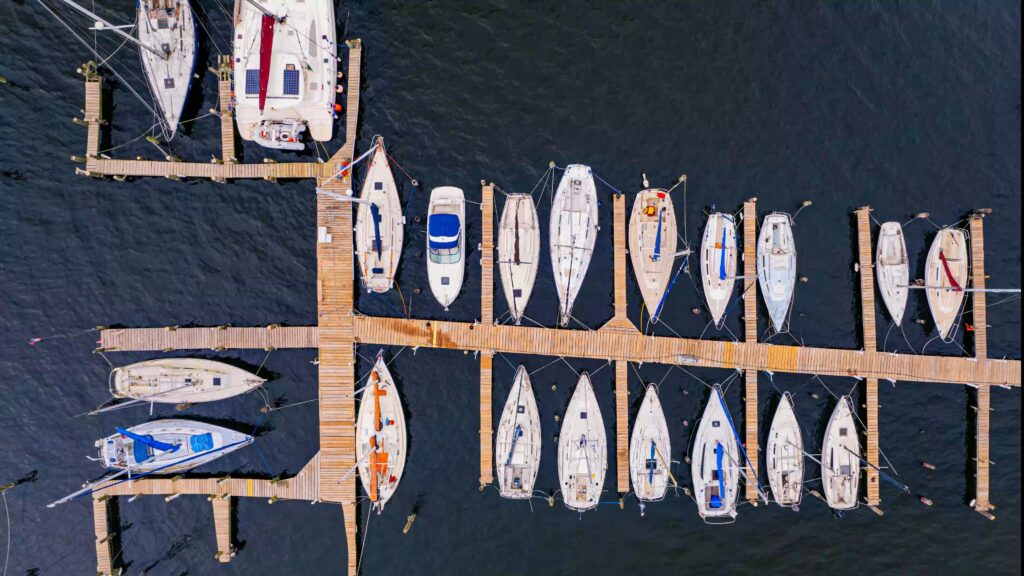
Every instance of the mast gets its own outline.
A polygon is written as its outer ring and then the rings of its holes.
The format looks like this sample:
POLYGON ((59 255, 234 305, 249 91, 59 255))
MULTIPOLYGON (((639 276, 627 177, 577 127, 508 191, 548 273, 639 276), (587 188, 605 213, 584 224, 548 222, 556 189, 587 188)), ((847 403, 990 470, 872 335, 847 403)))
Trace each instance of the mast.
POLYGON ((66 4, 80 12, 92 18, 99 24, 123 37, 125 39, 132 42, 140 47, 145 49, 165 60, 168 59, 168 54, 141 42, 141 41, 117 27, 91 11, 71 0, 61 0, 66 4))

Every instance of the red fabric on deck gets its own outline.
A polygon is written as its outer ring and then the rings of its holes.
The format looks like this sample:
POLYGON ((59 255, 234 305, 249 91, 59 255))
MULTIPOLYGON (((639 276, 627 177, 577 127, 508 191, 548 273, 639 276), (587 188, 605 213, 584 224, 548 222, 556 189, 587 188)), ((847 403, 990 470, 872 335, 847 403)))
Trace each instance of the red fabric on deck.
POLYGON ((939 256, 940 260, 943 265, 945 272, 950 283, 954 290, 958 292, 963 290, 962 288, 953 276, 943 252, 940 250, 939 256))
POLYGON ((264 111, 269 82, 270 66, 272 53, 274 32, 276 21, 273 15, 262 15, 261 30, 260 53, 259 84, 259 108, 260 112, 264 111))

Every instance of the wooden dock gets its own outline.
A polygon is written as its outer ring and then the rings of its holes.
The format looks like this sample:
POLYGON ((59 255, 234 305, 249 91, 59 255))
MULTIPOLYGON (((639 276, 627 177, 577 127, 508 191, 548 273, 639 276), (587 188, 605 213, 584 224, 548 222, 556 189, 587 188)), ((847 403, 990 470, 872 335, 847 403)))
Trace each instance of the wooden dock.
MULTIPOLYGON (((493 305, 494 277, 494 186, 481 181, 481 205, 482 239, 480 247, 481 257, 481 324, 489 325, 494 323, 493 305)), ((481 350, 479 354, 480 368, 479 430, 480 450, 480 473, 479 482, 482 487, 493 483, 493 400, 492 395, 493 363, 493 351, 481 350)))
MULTIPOLYGON (((864 207, 856 211, 858 243, 858 264, 860 283, 861 312, 864 347, 866 352, 876 352, 877 344, 875 300, 874 255, 871 232, 870 207, 864 207)), ((878 377, 866 377, 865 382, 865 397, 863 402, 866 428, 865 457, 870 466, 865 469, 867 484, 867 505, 875 507, 880 503, 879 488, 879 475, 877 469, 879 464, 878 427, 878 377)))
MULTIPOLYGON (((977 411, 975 439, 975 509, 990 518, 994 518, 990 511, 995 507, 991 505, 989 493, 989 449, 990 427, 990 385, 977 384, 977 411)), ((984 258, 983 216, 975 213, 970 219, 970 235, 972 287, 976 289, 984 289, 986 285, 984 258)), ((986 292, 975 291, 971 293, 972 308, 971 313, 975 357, 979 361, 985 361, 987 357, 987 321, 986 292)))
POLYGON ((97 561, 97 576, 113 576, 119 573, 114 566, 114 554, 112 544, 114 533, 111 529, 109 516, 110 510, 109 496, 94 495, 92 499, 93 509, 93 520, 95 535, 95 542, 97 561))
MULTIPOLYGON (((756 198, 752 198, 743 204, 743 280, 742 284, 744 308, 744 342, 755 344, 758 340, 757 315, 757 284, 756 257, 757 227, 756 198)), ((747 471, 748 479, 745 483, 745 495, 748 500, 756 505, 758 499, 759 458, 760 454, 759 435, 759 416, 758 373, 757 369, 746 369, 744 373, 745 413, 745 449, 750 461, 747 471)))
POLYGON ((235 552, 233 544, 232 516, 234 500, 231 496, 211 498, 217 546, 216 559, 222 563, 229 563, 234 556, 235 552))

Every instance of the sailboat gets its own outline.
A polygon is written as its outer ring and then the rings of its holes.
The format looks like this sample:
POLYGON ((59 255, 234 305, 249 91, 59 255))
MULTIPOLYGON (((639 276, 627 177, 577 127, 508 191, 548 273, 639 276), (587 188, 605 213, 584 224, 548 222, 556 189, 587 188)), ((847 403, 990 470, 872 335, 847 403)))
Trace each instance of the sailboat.
POLYGON ((455 187, 446 186, 433 189, 430 196, 427 220, 427 270, 430 287, 435 298, 447 311, 450 305, 457 297, 462 287, 465 267, 465 203, 463 190, 455 187))
POLYGON ((110 392, 116 398, 127 398, 140 401, 172 404, 208 402, 230 398, 250 391, 262 385, 266 380, 246 370, 218 361, 192 358, 168 358, 145 361, 115 368, 110 374, 110 392))
POLYGON ((539 264, 540 238, 539 220, 535 204, 531 194, 511 194, 507 196, 500 220, 498 236, 498 263, 504 294, 512 317, 518 326, 522 318, 533 289, 539 264))
POLYGON ((706 301, 715 325, 720 328, 733 291, 736 277, 738 248, 735 224, 732 216, 714 211, 709 217, 705 228, 701 248, 701 273, 706 301))
POLYGON ((559 435, 558 462, 559 480, 566 507, 581 512, 595 508, 599 503, 607 467, 607 443, 603 420, 588 374, 582 372, 567 409, 559 435))
POLYGON ((792 221, 790 215, 783 213, 775 212, 766 216, 763 222, 759 236, 757 250, 757 269, 760 288, 774 328, 777 333, 788 330, 788 314, 792 304, 796 278, 796 252, 792 229, 792 221))
POLYGON ((363 286, 368 292, 384 293, 392 289, 402 249, 405 219, 403 215, 396 185, 382 140, 378 140, 372 155, 360 196, 355 225, 356 249, 363 286))
POLYGON ((555 193, 550 219, 550 251, 555 284, 559 299, 559 326, 568 327, 574 302, 590 263, 598 229, 598 220, 596 188, 590 166, 574 164, 567 167, 555 193))
POLYGON ((908 296, 909 266, 905 241, 901 225, 897 222, 886 222, 881 225, 876 254, 875 269, 878 286, 885 304, 896 325, 900 324, 904 314, 908 296))
POLYGON ((652 320, 656 320, 661 308, 661 303, 671 277, 677 242, 676 219, 670 194, 665 189, 645 189, 638 193, 634 201, 629 223, 629 251, 632 264, 645 305, 652 320))
POLYGON ((314 141, 331 140, 334 124, 337 72, 334 8, 333 0, 235 0, 233 54, 235 76, 236 120, 239 132, 243 139, 256 142, 264 147, 287 150, 304 150, 302 136, 307 130, 314 141))
POLYGON ((776 410, 769 432, 766 448, 766 465, 770 486, 776 502, 781 506, 797 509, 802 499, 804 471, 804 456, 801 432, 794 411, 791 393, 785 392, 776 410))
POLYGON ((378 353, 375 364, 371 371, 369 385, 362 395, 356 426, 356 450, 357 466, 362 485, 369 497, 372 509, 380 513, 397 488, 403 473, 407 455, 407 432, 402 403, 391 375, 383 359, 382 353, 378 353))
POLYGON ((649 384, 635 421, 630 443, 629 455, 630 473, 634 491, 640 501, 659 501, 664 498, 671 475, 670 466, 671 447, 668 427, 656 388, 653 384, 649 384))
POLYGON ((740 455, 735 435, 720 386, 716 384, 703 414, 693 445, 691 459, 691 473, 694 485, 694 496, 700 516, 708 523, 729 523, 735 520, 740 465, 739 460, 740 455))
POLYGON ((137 38, 131 35, 72 0, 63 0, 64 3, 96 21, 96 29, 112 31, 139 47, 142 65, 150 91, 159 111, 158 116, 164 138, 170 140, 176 133, 192 83, 198 50, 198 38, 195 32, 195 17, 188 0, 139 0, 137 4, 137 38))
POLYGON ((116 433, 96 441, 100 461, 104 467, 125 470, 135 473, 157 472, 169 474, 185 471, 207 463, 253 442, 252 436, 214 425, 185 419, 160 419, 127 428, 116 427, 116 433))
POLYGON ((849 396, 842 396, 835 408, 826 428, 822 449, 821 460, 823 489, 826 501, 831 508, 838 510, 856 509, 859 486, 861 455, 853 413, 853 405, 849 396))
POLYGON ((542 444, 540 418, 529 375, 524 366, 519 365, 514 382, 503 410, 496 434, 495 455, 497 473, 500 495, 505 498, 514 499, 531 499, 540 463, 542 444))
POLYGON ((927 258, 925 275, 926 295, 930 311, 940 336, 945 341, 951 340, 951 332, 964 301, 964 290, 968 277, 968 257, 966 236, 963 230, 946 228, 939 231, 932 243, 927 258))

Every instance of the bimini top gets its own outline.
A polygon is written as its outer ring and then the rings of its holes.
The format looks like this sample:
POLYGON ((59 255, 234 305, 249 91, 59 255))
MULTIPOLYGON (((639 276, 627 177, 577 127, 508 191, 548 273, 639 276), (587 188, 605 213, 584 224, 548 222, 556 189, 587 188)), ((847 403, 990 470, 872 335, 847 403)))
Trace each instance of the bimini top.
POLYGON ((428 221, 429 245, 432 250, 452 249, 458 246, 460 230, 460 221, 458 216, 454 214, 448 214, 440 213, 431 215, 428 221))

